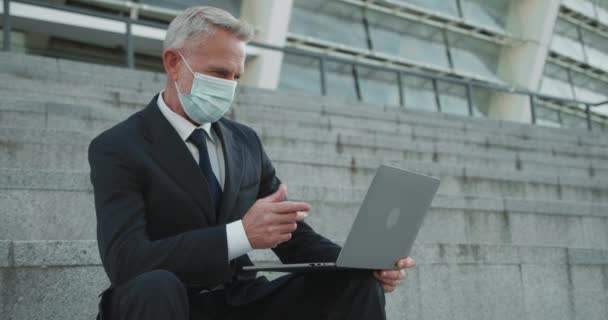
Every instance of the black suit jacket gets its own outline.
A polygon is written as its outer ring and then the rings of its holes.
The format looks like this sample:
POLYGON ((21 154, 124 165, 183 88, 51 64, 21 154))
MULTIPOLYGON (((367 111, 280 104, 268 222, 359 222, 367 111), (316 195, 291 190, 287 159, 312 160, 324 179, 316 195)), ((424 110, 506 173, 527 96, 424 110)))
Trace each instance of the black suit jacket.
MULTIPOLYGON (((191 154, 175 130, 160 111, 155 96, 147 107, 95 137, 89 145, 88 154, 96 208, 98 245, 103 266, 114 288, 143 273, 157 269, 172 271, 186 285, 213 287, 219 284, 225 284, 228 303, 235 305, 247 304, 267 294, 287 280, 269 282, 265 277, 256 277, 256 272, 243 272, 240 267, 253 264, 246 254, 229 262, 225 224, 241 219, 255 201, 276 191, 280 183, 256 133, 245 125, 223 118, 212 125, 221 140, 225 161, 225 186, 218 215, 214 211, 205 178, 191 154)), ((291 239, 272 250, 284 264, 317 261, 331 262, 336 260, 340 247, 316 233, 306 223, 300 222, 291 239)))

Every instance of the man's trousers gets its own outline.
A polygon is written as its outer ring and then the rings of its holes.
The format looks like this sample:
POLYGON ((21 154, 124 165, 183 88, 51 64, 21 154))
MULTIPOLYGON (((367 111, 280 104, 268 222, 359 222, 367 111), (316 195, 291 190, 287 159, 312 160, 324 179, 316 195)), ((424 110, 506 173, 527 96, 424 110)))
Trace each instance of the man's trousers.
POLYGON ((136 319, 155 320, 195 320, 209 320, 220 319, 224 320, 283 319, 330 319, 334 320, 345 319, 353 320, 362 319, 385 320, 385 300, 383 288, 373 276, 371 271, 348 271, 314 272, 298 274, 270 294, 248 305, 242 306, 231 306, 226 302, 223 290, 203 293, 186 288, 173 273, 162 270, 156 270, 141 275, 114 289, 106 306, 106 315, 112 320, 132 320, 136 319))

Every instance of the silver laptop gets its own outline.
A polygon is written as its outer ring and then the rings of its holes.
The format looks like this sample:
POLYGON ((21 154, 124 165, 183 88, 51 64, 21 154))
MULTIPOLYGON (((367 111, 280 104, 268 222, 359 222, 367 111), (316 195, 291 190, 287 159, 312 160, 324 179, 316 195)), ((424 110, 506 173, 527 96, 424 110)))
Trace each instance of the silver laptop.
POLYGON ((423 221, 424 217, 439 186, 439 179, 382 164, 378 169, 336 262, 332 263, 315 262, 292 264, 271 263, 244 267, 244 270, 290 272, 327 271, 341 269, 396 269, 395 263, 399 258, 408 256, 423 221))

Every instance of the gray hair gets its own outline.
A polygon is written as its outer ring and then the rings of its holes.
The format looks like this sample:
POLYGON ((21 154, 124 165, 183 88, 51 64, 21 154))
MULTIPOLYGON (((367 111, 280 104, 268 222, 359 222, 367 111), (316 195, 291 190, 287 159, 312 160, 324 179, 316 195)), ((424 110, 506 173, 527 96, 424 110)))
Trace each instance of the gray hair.
POLYGON ((253 27, 248 23, 242 20, 236 18, 228 12, 218 8, 207 6, 195 6, 187 9, 173 19, 168 28, 166 34, 163 44, 163 49, 172 48, 182 48, 186 40, 194 36, 201 36, 205 37, 215 32, 216 28, 220 28, 234 35, 239 39, 246 42, 252 40, 254 33, 253 27))

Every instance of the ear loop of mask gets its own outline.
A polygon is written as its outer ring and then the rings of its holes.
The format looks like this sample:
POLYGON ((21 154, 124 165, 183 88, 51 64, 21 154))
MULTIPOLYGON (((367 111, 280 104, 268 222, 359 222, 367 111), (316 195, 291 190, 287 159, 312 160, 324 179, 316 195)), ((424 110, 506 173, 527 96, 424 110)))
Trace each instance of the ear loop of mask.
POLYGON ((178 51, 178 53, 191 73, 194 75, 195 75, 194 71, 191 68, 186 60, 181 53, 181 52, 178 51))
MULTIPOLYGON (((193 76, 194 78, 195 74, 184 57, 183 56, 180 51, 177 51, 180 56, 182 60, 185 64, 190 72, 194 75, 193 76)), ((174 82, 176 89, 179 95, 180 92, 181 93, 180 89, 177 83, 177 80, 174 81, 174 82)))

